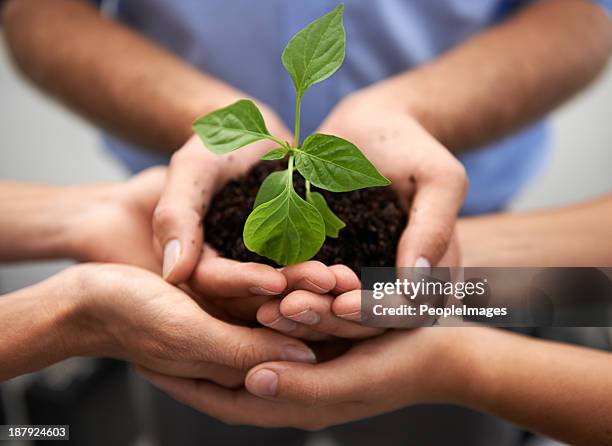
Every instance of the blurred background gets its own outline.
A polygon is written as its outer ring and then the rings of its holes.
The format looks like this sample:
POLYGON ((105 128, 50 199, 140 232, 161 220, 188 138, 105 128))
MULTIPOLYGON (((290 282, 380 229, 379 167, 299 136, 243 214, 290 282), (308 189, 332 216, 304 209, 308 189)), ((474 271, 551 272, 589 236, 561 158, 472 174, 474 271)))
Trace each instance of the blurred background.
MULTIPOLYGON (((96 130, 80 119, 38 93, 17 76, 12 68, 3 42, 0 37, 0 136, 0 179, 69 184, 117 180, 127 177, 127 172, 105 152, 99 142, 96 130)), ((608 69, 594 86, 557 111, 552 117, 556 135, 551 159, 547 168, 537 180, 528 186, 511 207, 517 210, 539 208, 570 203, 612 191, 612 70, 608 69)), ((94 420, 102 413, 107 417, 116 418, 114 434, 124 431, 126 438, 132 438, 135 421, 129 407, 126 387, 113 385, 113 373, 121 373, 114 362, 99 364, 86 359, 76 359, 56 366, 45 374, 20 378, 3 387, 5 404, 11 408, 9 422, 30 422, 37 417, 36 410, 47 415, 54 412, 60 420, 88 419, 88 413, 94 420), (72 398, 76 413, 66 415, 61 411, 67 406, 62 401, 72 398), (98 381, 95 388, 87 387, 92 375, 100 373, 106 381, 98 381), (113 408, 109 412, 100 412, 101 407, 113 408), (88 400, 79 397, 84 392, 88 395, 88 400), (126 401, 123 406, 117 401, 126 401)), ((0 294, 12 291, 38 281, 65 267, 65 261, 0 266, 0 294)), ((108 444, 102 434, 94 444, 108 444)), ((136 438, 139 444, 148 444, 146 438, 136 438)))

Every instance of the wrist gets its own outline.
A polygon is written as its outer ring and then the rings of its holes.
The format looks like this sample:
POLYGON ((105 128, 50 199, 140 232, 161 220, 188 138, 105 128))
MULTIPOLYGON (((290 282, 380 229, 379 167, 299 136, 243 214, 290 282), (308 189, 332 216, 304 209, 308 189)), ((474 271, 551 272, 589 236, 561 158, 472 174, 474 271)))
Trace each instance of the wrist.
POLYGON ((44 330, 47 340, 53 339, 52 344, 60 347, 58 349, 49 344, 50 349, 56 351, 59 355, 58 360, 64 359, 75 356, 92 356, 102 351, 103 338, 97 330, 92 330, 87 313, 84 296, 85 290, 78 278, 82 266, 73 266, 35 286, 40 287, 32 296, 31 306, 43 314, 46 321, 44 325, 48 328, 44 330))
POLYGON ((490 392, 490 387, 485 389, 485 383, 496 382, 488 378, 491 372, 490 366, 487 362, 489 351, 491 329, 482 327, 433 327, 426 330, 432 330, 432 334, 435 338, 431 359, 425 372, 424 380, 426 384, 423 388, 427 394, 423 402, 434 403, 445 403, 456 404, 469 407, 475 407, 481 398, 484 392, 490 392))
POLYGON ((462 327, 453 329, 454 342, 456 346, 452 352, 448 352, 451 359, 453 373, 455 378, 452 383, 452 388, 447 391, 448 402, 479 410, 486 410, 489 401, 494 401, 498 392, 501 390, 499 365, 495 358, 496 352, 504 349, 505 334, 496 329, 490 328, 473 326, 475 327, 462 327))
POLYGON ((70 267, 51 279, 53 283, 57 318, 62 322, 57 324, 60 329, 60 335, 69 356, 114 356, 113 339, 101 318, 96 303, 100 298, 97 288, 93 282, 95 280, 97 264, 84 264, 70 267))
POLYGON ((118 185, 114 183, 103 184, 73 187, 66 187, 62 198, 62 220, 63 234, 61 238, 62 248, 67 257, 83 262, 97 260, 91 251, 92 245, 103 242, 96 233, 96 224, 109 216, 105 214, 112 211, 112 207, 118 203, 117 197, 118 185))
POLYGON ((524 266, 532 263, 529 259, 534 259, 532 253, 536 244, 531 236, 532 231, 526 230, 519 217, 505 214, 503 217, 496 215, 462 218, 457 221, 456 230, 462 257, 462 267, 481 267, 524 266))

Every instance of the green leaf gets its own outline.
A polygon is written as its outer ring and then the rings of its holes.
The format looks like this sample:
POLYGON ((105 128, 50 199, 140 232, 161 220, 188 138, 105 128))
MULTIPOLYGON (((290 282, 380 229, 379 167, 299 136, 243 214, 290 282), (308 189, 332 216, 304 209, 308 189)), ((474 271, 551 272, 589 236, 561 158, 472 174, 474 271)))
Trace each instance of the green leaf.
POLYGON ((262 155, 261 160, 274 160, 283 159, 287 154, 289 152, 287 148, 277 148, 270 151, 263 156, 262 155))
POLYGON ((270 134, 266 127, 262 114, 254 103, 248 100, 239 100, 233 104, 215 111, 197 119, 193 125, 194 132, 199 135, 206 147, 211 151, 217 154, 223 154, 233 151, 256 141, 264 139, 276 140, 270 134))
POLYGON ((346 225, 329 207, 323 195, 317 192, 312 192, 307 195, 307 201, 317 209, 323 218, 325 226, 326 235, 333 238, 337 238, 339 235, 339 231, 345 227, 346 225))
POLYGON ((346 39, 344 27, 342 21, 343 6, 341 3, 335 10, 316 20, 297 33, 289 42, 282 55, 282 62, 292 79, 299 98, 314 84, 323 81, 335 73, 341 66, 344 60, 345 54, 346 39))
POLYGON ((334 192, 345 192, 368 187, 381 186, 386 186, 390 184, 389 180, 380 174, 376 168, 355 145, 339 137, 321 134, 313 134, 306 139, 301 149, 297 150, 296 167, 301 174, 314 185, 320 188, 334 192))
POLYGON ((310 204, 303 200, 294 190, 292 184, 288 183, 282 193, 274 199, 258 206, 249 216, 245 225, 243 235, 245 245, 250 250, 272 260, 281 265, 288 265, 298 263, 312 258, 322 246, 325 239, 325 226, 322 218, 318 211, 310 204))
POLYGON ((288 171, 286 170, 274 172, 268 175, 261 185, 256 197, 254 205, 255 208, 264 203, 270 201, 275 198, 283 192, 287 185, 287 177, 288 171))

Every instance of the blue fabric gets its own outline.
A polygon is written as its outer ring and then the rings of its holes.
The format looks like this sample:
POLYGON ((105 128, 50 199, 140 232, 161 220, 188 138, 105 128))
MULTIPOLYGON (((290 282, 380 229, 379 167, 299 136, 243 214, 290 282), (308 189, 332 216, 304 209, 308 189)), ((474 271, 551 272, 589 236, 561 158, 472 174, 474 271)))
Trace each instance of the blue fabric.
MULTIPOLYGON (((223 0, 115 0, 117 18, 203 70, 235 86, 272 106, 291 128, 293 124, 293 86, 280 61, 280 53, 295 31, 336 7, 338 0, 223 0)), ((303 99, 302 126, 304 134, 314 131, 320 122, 343 96, 372 83, 427 62, 454 46, 504 18, 528 2, 517 0, 375 0, 345 0, 345 23, 348 37, 347 56, 343 68, 329 80, 312 88, 303 99)), ((546 155, 548 131, 545 123, 538 123, 510 137, 461 157, 467 169, 471 184, 463 213, 479 213, 501 209, 536 174, 546 155)), ((152 165, 167 163, 167 159, 153 156, 110 135, 104 137, 107 146, 135 172, 152 165)))

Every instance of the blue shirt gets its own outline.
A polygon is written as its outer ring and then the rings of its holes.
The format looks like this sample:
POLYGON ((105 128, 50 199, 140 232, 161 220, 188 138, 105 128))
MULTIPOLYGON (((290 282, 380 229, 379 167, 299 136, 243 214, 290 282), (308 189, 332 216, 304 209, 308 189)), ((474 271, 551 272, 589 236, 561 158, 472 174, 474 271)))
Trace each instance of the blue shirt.
MULTIPOLYGON (((290 78, 283 68, 280 59, 283 48, 295 32, 335 7, 339 0, 218 0, 114 0, 113 14, 119 20, 188 61, 196 67, 225 81, 272 106, 291 128, 293 121, 294 93, 290 78)), ((332 78, 312 88, 304 97, 302 112, 302 127, 304 134, 315 131, 320 122, 343 96, 370 84, 427 62, 472 36, 495 24, 528 2, 516 0, 345 0, 345 24, 347 32, 347 54, 344 66, 332 78)), ((459 157, 468 171, 470 186, 462 213, 471 214, 494 211, 503 208, 538 171, 545 160, 549 143, 549 130, 545 122, 539 122, 509 137, 459 157)), ((167 164, 167 159, 152 156, 143 149, 106 134, 104 140, 109 149, 135 172, 156 164, 167 164)))

